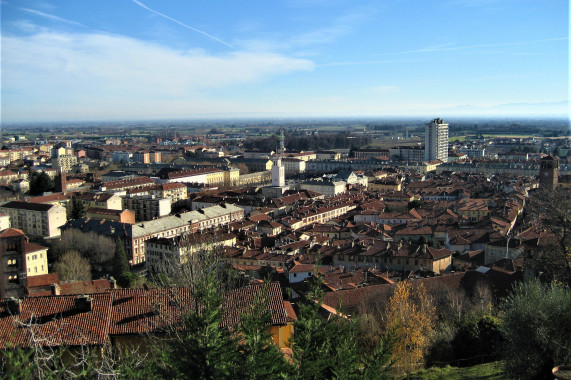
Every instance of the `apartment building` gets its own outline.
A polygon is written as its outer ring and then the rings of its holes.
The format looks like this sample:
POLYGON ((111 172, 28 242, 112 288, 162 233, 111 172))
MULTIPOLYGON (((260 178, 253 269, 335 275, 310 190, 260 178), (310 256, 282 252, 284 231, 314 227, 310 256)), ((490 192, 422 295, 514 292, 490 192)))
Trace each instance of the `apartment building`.
POLYGON ((145 248, 146 252, 146 268, 152 273, 170 273, 173 266, 186 261, 190 255, 200 251, 209 250, 224 246, 235 246, 237 237, 231 233, 190 233, 186 235, 169 238, 152 238, 146 241, 145 248))
POLYGON ((123 204, 123 208, 133 211, 135 215, 136 222, 156 219, 170 214, 171 210, 171 199, 167 198, 160 198, 153 195, 146 196, 126 197, 122 199, 123 204))
POLYGON ((78 158, 74 155, 69 154, 71 155, 64 154, 66 155, 61 155, 52 159, 52 168, 58 170, 60 170, 65 173, 71 172, 74 165, 78 164, 78 158))
POLYGON ((98 193, 86 192, 84 193, 75 193, 74 197, 79 200, 86 205, 86 208, 100 208, 114 210, 123 210, 122 198, 117 195, 108 193, 98 193))
POLYGON ((49 204, 25 202, 26 201, 12 201, 0 206, 0 212, 10 216, 12 227, 22 230, 27 235, 33 237, 38 237, 51 238, 60 236, 60 232, 59 227, 63 226, 67 221, 66 210, 63 206, 49 204))
POLYGON ((133 224, 123 223, 106 220, 96 220, 85 218, 70 221, 61 227, 62 231, 73 229, 87 233, 92 232, 115 239, 120 239, 123 243, 131 265, 137 265, 145 262, 145 242, 152 238, 171 238, 185 233, 217 229, 218 227, 242 220, 244 216, 244 209, 230 204, 224 204, 205 208, 201 210, 188 212, 133 224))

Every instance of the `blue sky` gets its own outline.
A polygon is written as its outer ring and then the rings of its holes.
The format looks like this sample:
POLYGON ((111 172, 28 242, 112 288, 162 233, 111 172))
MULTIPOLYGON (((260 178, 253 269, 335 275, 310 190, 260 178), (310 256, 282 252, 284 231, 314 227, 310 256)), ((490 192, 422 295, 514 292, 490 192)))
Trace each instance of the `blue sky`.
POLYGON ((37 121, 260 117, 355 117, 480 114, 568 114, 569 1, 562 0, 296 0, 246 1, 151 0, 1 0, 2 122, 37 121))

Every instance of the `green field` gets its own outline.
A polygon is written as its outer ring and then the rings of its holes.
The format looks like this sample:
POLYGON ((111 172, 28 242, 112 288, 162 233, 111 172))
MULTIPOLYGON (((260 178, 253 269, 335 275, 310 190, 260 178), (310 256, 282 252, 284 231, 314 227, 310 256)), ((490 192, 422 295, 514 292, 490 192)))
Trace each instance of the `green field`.
POLYGON ((429 369, 417 371, 403 378, 404 379, 434 380, 441 379, 450 379, 454 380, 469 379, 485 379, 492 380, 505 378, 503 371, 503 365, 501 361, 460 368, 456 367, 433 367, 429 369))

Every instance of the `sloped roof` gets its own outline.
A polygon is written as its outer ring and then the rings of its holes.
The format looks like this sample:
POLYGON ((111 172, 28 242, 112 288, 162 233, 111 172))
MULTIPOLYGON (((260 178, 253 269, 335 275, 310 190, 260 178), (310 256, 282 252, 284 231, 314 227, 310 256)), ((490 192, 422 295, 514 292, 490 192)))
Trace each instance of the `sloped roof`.
POLYGON ((80 311, 75 307, 76 296, 30 297, 23 300, 21 305, 22 311, 19 315, 11 316, 8 304, 12 301, 4 299, 0 301, 0 348, 6 348, 8 342, 18 345, 27 346, 31 343, 33 334, 40 344, 47 346, 55 346, 102 345, 106 342, 110 316, 111 302, 112 298, 111 294, 97 294, 92 296, 92 311, 80 311))
POLYGON ((4 238, 21 236, 25 236, 24 232, 21 230, 14 228, 8 228, 0 232, 0 238, 4 238))

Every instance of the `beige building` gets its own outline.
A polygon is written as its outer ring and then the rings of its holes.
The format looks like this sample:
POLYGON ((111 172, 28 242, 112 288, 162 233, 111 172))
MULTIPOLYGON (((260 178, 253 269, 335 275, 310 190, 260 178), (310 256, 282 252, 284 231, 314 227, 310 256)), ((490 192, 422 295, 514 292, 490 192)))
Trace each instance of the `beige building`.
POLYGON ((123 210, 122 198, 118 195, 107 193, 96 193, 86 192, 84 193, 75 193, 75 198, 79 200, 86 205, 87 208, 101 208, 115 210, 123 210))
POLYGON ((0 212, 9 215, 13 227, 20 229, 28 236, 50 238, 60 236, 60 231, 59 227, 63 226, 66 222, 67 217, 65 208, 61 206, 57 205, 27 202, 23 201, 12 201, 0 206, 0 212))
POLYGON ((159 198, 152 195, 147 196, 142 196, 123 198, 123 208, 134 211, 136 221, 146 221, 156 219, 170 214, 171 210, 171 199, 167 198, 159 198))
POLYGON ((330 197, 338 195, 344 193, 346 189, 346 183, 343 181, 330 181, 314 180, 312 181, 308 181, 301 184, 300 188, 304 190, 309 190, 325 195, 325 197, 330 197))
POLYGON ((173 266, 187 261, 189 256, 197 252, 209 250, 224 246, 235 246, 236 242, 236 235, 229 233, 191 233, 171 238, 153 238, 146 241, 145 244, 146 268, 152 273, 168 273, 172 271, 173 266))
MULTIPOLYGON (((52 168, 57 169, 55 170, 61 169, 64 173, 71 172, 73 167, 77 164, 77 157, 73 155, 61 155, 57 157, 52 159, 52 168)), ((65 148, 60 148, 63 149, 65 148)))
POLYGON ((281 161, 285 169, 285 173, 288 174, 294 174, 292 175, 303 173, 306 171, 306 160, 303 160, 299 158, 291 158, 287 157, 289 158, 283 158, 281 161))
POLYGON ((169 198, 172 203, 182 200, 187 199, 187 186, 181 183, 168 183, 150 187, 148 193, 158 198, 169 198))
POLYGON ((401 191, 402 187, 400 180, 391 178, 389 179, 379 179, 368 183, 368 190, 374 192, 397 191, 401 191))
POLYGON ((490 211, 488 207, 488 199, 464 199, 458 203, 456 212, 460 215, 468 217, 470 221, 477 221, 481 218, 489 215, 490 211))
POLYGON ((20 297, 25 295, 28 278, 35 276, 43 275, 48 273, 47 252, 48 248, 35 244, 29 243, 27 238, 21 229, 9 228, 0 231, 0 297, 20 297))

